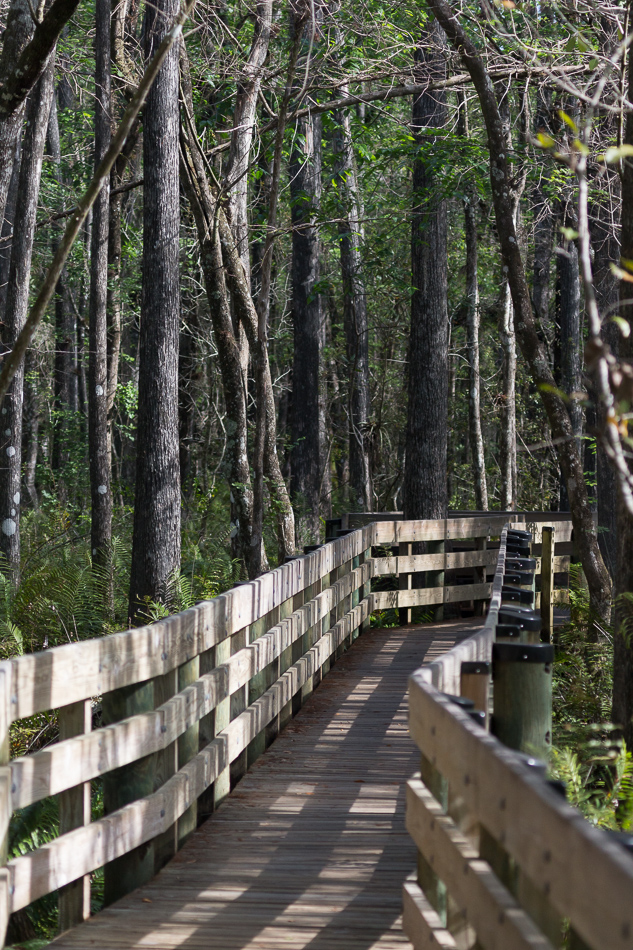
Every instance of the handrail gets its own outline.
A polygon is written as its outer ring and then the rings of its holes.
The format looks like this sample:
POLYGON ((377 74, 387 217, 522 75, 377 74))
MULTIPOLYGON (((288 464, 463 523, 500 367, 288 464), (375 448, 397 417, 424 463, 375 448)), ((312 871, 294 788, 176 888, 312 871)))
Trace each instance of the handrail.
MULTIPOLYGON (((361 634, 375 610, 498 599, 497 576, 491 586, 486 575, 495 558, 486 545, 503 531, 503 518, 489 513, 436 521, 383 521, 360 527, 268 573, 189 610, 148 626, 0 662, 0 749, 7 749, 10 724, 44 711, 57 712, 60 733, 58 742, 12 761, 0 757, 0 839, 5 841, 12 813, 48 796, 59 796, 62 831, 57 838, 27 854, 16 856, 0 868, 0 935, 5 934, 9 914, 54 891, 60 891, 60 926, 69 928, 89 914, 89 875, 102 866, 120 871, 127 860, 125 877, 131 887, 141 883, 148 866, 130 872, 138 846, 161 841, 159 868, 196 824, 196 805, 206 815, 264 750, 345 649, 361 634), (141 785, 120 808, 92 822, 89 783, 156 761, 157 786, 141 785), (112 697, 151 683, 157 701, 119 720, 92 725, 92 707, 99 697, 112 697), (416 587, 415 572, 439 566, 449 574, 436 575, 436 587, 416 587), (479 584, 459 584, 451 571, 478 570, 479 584), (411 554, 411 544, 433 541, 435 553, 411 554), (390 575, 405 588, 393 590, 378 589, 390 575), (460 551, 459 539, 474 539, 475 550, 460 551)), ((570 528, 561 533, 561 568, 565 570, 570 528)))
POLYGON ((412 778, 407 787, 407 827, 419 851, 418 872, 404 884, 404 929, 416 950, 430 946, 446 948, 475 944, 485 950, 516 948, 548 950, 562 945, 563 920, 570 922, 566 946, 577 950, 615 950, 633 947, 633 858, 605 832, 592 826, 548 785, 538 764, 510 750, 478 724, 449 697, 460 694, 460 668, 463 660, 490 661, 505 569, 505 540, 502 536, 488 617, 482 630, 429 665, 415 671, 409 681, 409 730, 421 753, 421 772, 412 778))

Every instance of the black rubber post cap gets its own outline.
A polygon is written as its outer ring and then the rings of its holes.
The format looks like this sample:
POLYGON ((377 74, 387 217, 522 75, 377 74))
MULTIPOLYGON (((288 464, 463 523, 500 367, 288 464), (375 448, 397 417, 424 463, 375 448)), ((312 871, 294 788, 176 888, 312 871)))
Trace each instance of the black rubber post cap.
POLYGON ((509 624, 516 625, 525 630, 538 631, 541 629, 542 621, 540 614, 527 608, 512 604, 514 605, 503 605, 499 608, 498 617, 499 624, 509 624))
POLYGON ((550 644, 542 644, 506 643, 494 642, 492 648, 493 670, 495 662, 504 663, 531 663, 552 664, 554 660, 554 647, 550 644))
POLYGON ((513 528, 509 528, 507 534, 507 538, 515 538, 523 540, 529 542, 532 540, 532 533, 528 531, 513 528))
POLYGON ((467 712, 474 710, 474 701, 468 698, 446 693, 440 694, 443 696, 453 704, 458 706, 467 712))
POLYGON ((486 715, 484 711, 476 710, 473 709, 468 712, 469 717, 478 725, 485 729, 486 721, 486 715))
POLYGON ((533 574, 524 572, 506 569, 504 576, 504 581, 508 583, 527 585, 531 584, 533 579, 533 574))
POLYGON ((463 661, 461 665, 461 674, 468 675, 479 674, 483 675, 490 674, 492 667, 490 661, 463 661))
POLYGON ((519 639, 523 628, 519 626, 511 624, 498 624, 496 627, 496 637, 504 639, 519 639))
POLYGON ((511 556, 506 558, 505 565, 507 570, 530 571, 532 572, 536 570, 536 560, 532 558, 520 558, 511 556))
POLYGON ((534 592, 530 590, 526 590, 508 585, 502 585, 502 599, 505 601, 514 602, 531 606, 534 606, 534 592))

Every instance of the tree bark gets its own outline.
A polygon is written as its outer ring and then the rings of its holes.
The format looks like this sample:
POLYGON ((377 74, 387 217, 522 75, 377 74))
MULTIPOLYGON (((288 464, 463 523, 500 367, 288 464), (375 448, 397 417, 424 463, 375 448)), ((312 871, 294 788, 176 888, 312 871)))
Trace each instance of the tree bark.
POLYGON ((240 350, 236 337, 230 307, 219 235, 217 201, 210 188, 201 151, 196 139, 193 124, 193 100, 186 52, 183 45, 181 60, 181 76, 184 104, 180 155, 181 179, 195 219, 201 264, 218 356, 225 406, 226 449, 223 468, 230 488, 231 556, 242 563, 250 573, 253 550, 252 544, 253 496, 248 456, 246 403, 243 382, 240 350))
MULTIPOLYGON (((617 231, 619 223, 621 200, 621 191, 619 175, 613 175, 610 182, 612 196, 606 207, 601 203, 593 208, 591 227, 591 241, 594 254, 594 285, 598 309, 603 318, 603 338, 614 354, 618 355, 620 344, 620 332, 616 324, 609 319, 618 312, 619 290, 618 282, 611 270, 611 265, 620 261, 620 249, 617 231)), ((603 557, 612 579, 616 577, 617 553, 617 477, 607 457, 600 439, 596 443, 596 489, 599 533, 598 538, 603 557)), ((596 404, 596 425, 599 431, 603 429, 605 422, 605 413, 601 403, 596 404)))
MULTIPOLYGON (((35 224, 47 127, 53 93, 54 55, 50 59, 28 102, 17 196, 4 328, 3 349, 5 354, 13 348, 27 315, 35 224)), ((2 461, 0 468, 0 548, 16 584, 19 580, 20 550, 21 455, 24 367, 22 359, 2 403, 0 450, 2 461)))
MULTIPOLYGON (((370 412, 368 312, 361 251, 363 239, 362 210, 360 190, 354 155, 349 112, 335 112, 336 128, 332 143, 335 156, 335 171, 337 178, 337 192, 340 196, 341 218, 339 236, 349 394, 348 403, 350 503, 357 511, 373 511, 373 492, 371 475, 368 427, 370 412)), ((341 89, 342 96, 350 92, 345 84, 341 89)))
MULTIPOLYGON (((58 488, 64 497, 66 493, 64 470, 68 462, 71 434, 71 414, 77 410, 76 337, 75 317, 71 307, 68 284, 68 273, 65 267, 57 285, 55 297, 55 328, 53 440, 52 467, 58 474, 58 488)), ((49 117, 46 148, 55 166, 55 176, 59 185, 63 186, 63 175, 61 167, 61 150, 56 98, 53 94, 49 117)), ((52 245, 53 255, 57 249, 62 228, 60 223, 54 222, 52 226, 53 234, 52 245)))
MULTIPOLYGON (((35 26, 28 0, 12 0, 9 8, 0 59, 0 80, 4 92, 4 86, 16 69, 21 54, 26 47, 33 34, 35 26)), ((6 116, 0 115, 0 220, 4 220, 5 210, 16 154, 16 147, 19 141, 24 115, 25 98, 20 104, 6 116)))
MULTIPOLYGON (((179 44, 175 44, 168 53, 148 95, 144 113, 143 144, 144 173, 143 250, 141 321, 139 345, 139 387, 136 482, 129 611, 131 622, 138 622, 148 600, 165 600, 169 581, 180 566, 180 489, 178 443, 178 350, 180 323, 179 243, 180 207, 178 151, 179 135, 179 44)), ((178 12, 178 0, 159 0, 146 6, 145 56, 151 58, 178 12)))
MULTIPOLYGON (((91 548, 93 564, 105 569, 110 559, 112 508, 111 467, 108 433, 108 312, 108 263, 110 182, 107 178, 94 204, 91 238, 89 313, 89 352, 88 419, 89 460, 91 495, 91 548)), ((95 170, 100 163, 108 148, 111 132, 111 66, 110 41, 111 0, 96 0, 95 77, 95 170)))
MULTIPOLYGON (((517 351, 511 290, 504 267, 502 281, 498 325, 501 348, 501 390, 499 459, 500 467, 500 497, 499 501, 501 510, 514 510, 517 506, 518 484, 516 430, 516 393, 517 351)), ((509 82, 496 84, 505 147, 508 153, 512 150, 512 121, 509 82)), ((512 204, 513 221, 516 226, 520 194, 514 185, 509 194, 512 204)))
MULTIPOLYGON (((403 499, 405 519, 444 518, 447 508, 448 353, 447 270, 447 234, 446 199, 438 194, 440 186, 428 156, 433 145, 435 131, 444 129, 447 119, 446 94, 440 91, 418 95, 413 101, 412 131, 416 141, 416 155, 413 168, 413 202, 411 248, 412 272, 411 331, 409 349, 408 401, 403 499)), ((432 82, 446 76, 446 62, 443 52, 444 38, 439 25, 435 20, 416 51, 416 73, 432 82)))
POLYGON ((257 105, 263 68, 268 52, 272 21, 272 0, 258 0, 254 13, 255 25, 249 58, 242 68, 233 118, 233 127, 226 178, 228 185, 228 207, 231 226, 246 275, 249 282, 251 273, 249 245, 248 197, 248 171, 250 163, 257 105))
POLYGON ((429 4, 470 74, 480 102, 488 136, 491 181, 495 216, 504 266, 508 268, 508 277, 512 294, 516 332, 523 356, 544 404, 568 489, 575 540, 589 588, 591 606, 599 617, 606 619, 610 611, 610 582, 600 552, 584 480, 583 468, 566 405, 558 395, 542 341, 539 337, 533 315, 528 285, 517 239, 511 199, 512 175, 507 155, 502 121, 492 82, 483 61, 476 48, 464 31, 455 13, 446 0, 429 0, 429 4))
MULTIPOLYGON (((613 663, 613 688, 612 721, 622 728, 622 735, 629 750, 633 749, 633 600, 633 519, 628 513, 620 493, 617 510, 617 564, 615 580, 616 603, 613 663)), ((633 164, 626 160, 622 166, 622 189, 620 251, 621 259, 633 260, 633 164)), ((620 314, 633 328, 632 284, 622 280, 619 288, 620 314)), ((633 342, 630 336, 620 340, 620 358, 629 362, 633 361, 633 342)), ((633 113, 627 110, 624 132, 624 144, 633 145, 633 113)), ((633 91, 633 57, 629 49, 628 58, 627 92, 629 99, 633 91)), ((633 12, 633 0, 629 1, 629 17, 633 12)))
POLYGON ((320 277, 320 240, 316 219, 320 206, 322 182, 321 156, 322 124, 320 117, 307 117, 299 121, 289 165, 292 225, 292 311, 294 342, 292 377, 292 418, 291 493, 295 510, 296 544, 301 545, 317 542, 320 536, 320 491, 323 450, 319 436, 319 379, 321 367, 321 332, 323 317, 322 297, 317 288, 320 277))
MULTIPOLYGON (((579 452, 582 456, 582 443, 583 415, 580 403, 574 394, 579 392, 582 385, 582 374, 580 294, 580 281, 578 251, 576 243, 572 240, 563 242, 557 252, 557 308, 560 354, 560 387, 568 398, 569 416, 579 452)), ((569 511, 569 501, 565 483, 561 483, 561 510, 569 511)), ((567 216, 564 220, 566 227, 571 227, 575 223, 567 216)))

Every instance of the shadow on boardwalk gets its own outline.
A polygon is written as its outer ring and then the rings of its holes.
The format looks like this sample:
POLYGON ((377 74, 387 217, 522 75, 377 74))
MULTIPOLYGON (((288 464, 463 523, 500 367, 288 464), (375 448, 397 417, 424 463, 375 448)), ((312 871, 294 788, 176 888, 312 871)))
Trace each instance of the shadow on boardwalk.
POLYGON ((407 732, 406 686, 408 674, 474 631, 472 622, 368 631, 332 670, 302 710, 209 821, 199 829, 188 844, 152 882, 53 943, 56 949, 132 948, 230 950, 283 950, 393 950, 410 946, 401 930, 401 883, 416 865, 414 848, 404 829, 404 782, 417 768, 417 754, 407 732))

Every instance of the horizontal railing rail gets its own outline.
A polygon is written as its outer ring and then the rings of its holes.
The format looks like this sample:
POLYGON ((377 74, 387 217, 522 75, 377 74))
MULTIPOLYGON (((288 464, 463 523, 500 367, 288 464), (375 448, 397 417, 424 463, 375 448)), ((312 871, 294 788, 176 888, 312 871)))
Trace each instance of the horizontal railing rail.
MULTIPOLYGON (((91 876, 102 867, 115 883, 115 897, 141 883, 175 853, 198 822, 212 811, 298 709, 336 660, 362 632, 373 612, 429 605, 470 604, 495 598, 495 582, 489 578, 498 556, 492 549, 503 531, 503 517, 483 515, 436 521, 380 521, 352 530, 309 553, 196 607, 147 626, 0 662, 0 733, 4 758, 0 763, 0 822, 5 851, 12 814, 53 797, 59 804, 59 836, 38 848, 5 861, 0 871, 0 926, 4 935, 10 915, 49 893, 58 892, 60 930, 77 924, 89 914, 91 876), (58 737, 53 743, 9 761, 9 738, 13 723, 51 712, 57 717, 58 737), (93 820, 92 803, 100 783, 117 805, 93 820), (378 589, 391 582, 402 589, 378 589), (467 571, 479 572, 470 584, 467 571), (420 554, 418 544, 434 550, 420 554)), ((566 527, 559 543, 568 545, 572 535, 566 527)))
MULTIPOLYGON (((429 665, 416 670, 409 682, 409 732, 421 752, 420 772, 409 781, 407 791, 407 827, 418 850, 418 869, 404 885, 404 929, 416 950, 431 947, 495 950, 566 947, 570 950, 613 950, 633 947, 633 858, 616 838, 590 824, 546 778, 545 763, 520 752, 522 741, 508 747, 486 729, 493 686, 492 731, 503 735, 502 712, 516 725, 538 719, 541 731, 547 730, 547 714, 539 707, 551 676, 552 648, 537 641, 533 612, 529 613, 517 645, 508 651, 509 636, 516 637, 520 621, 507 607, 507 593, 530 592, 529 584, 506 585, 514 564, 506 553, 507 526, 502 534, 489 609, 483 628, 429 665), (517 670, 512 681, 515 692, 508 697, 506 654, 512 651, 517 670)), ((546 569, 542 581, 546 590, 556 559, 550 542, 552 529, 533 528, 533 540, 543 544, 543 557, 535 559, 537 570, 546 569)), ((540 740, 544 749, 551 740, 551 725, 540 740)), ((567 535, 563 524, 552 525, 556 536, 567 535)), ((544 622, 549 604, 540 608, 544 622)), ((527 740, 523 752, 531 753, 527 740)))

